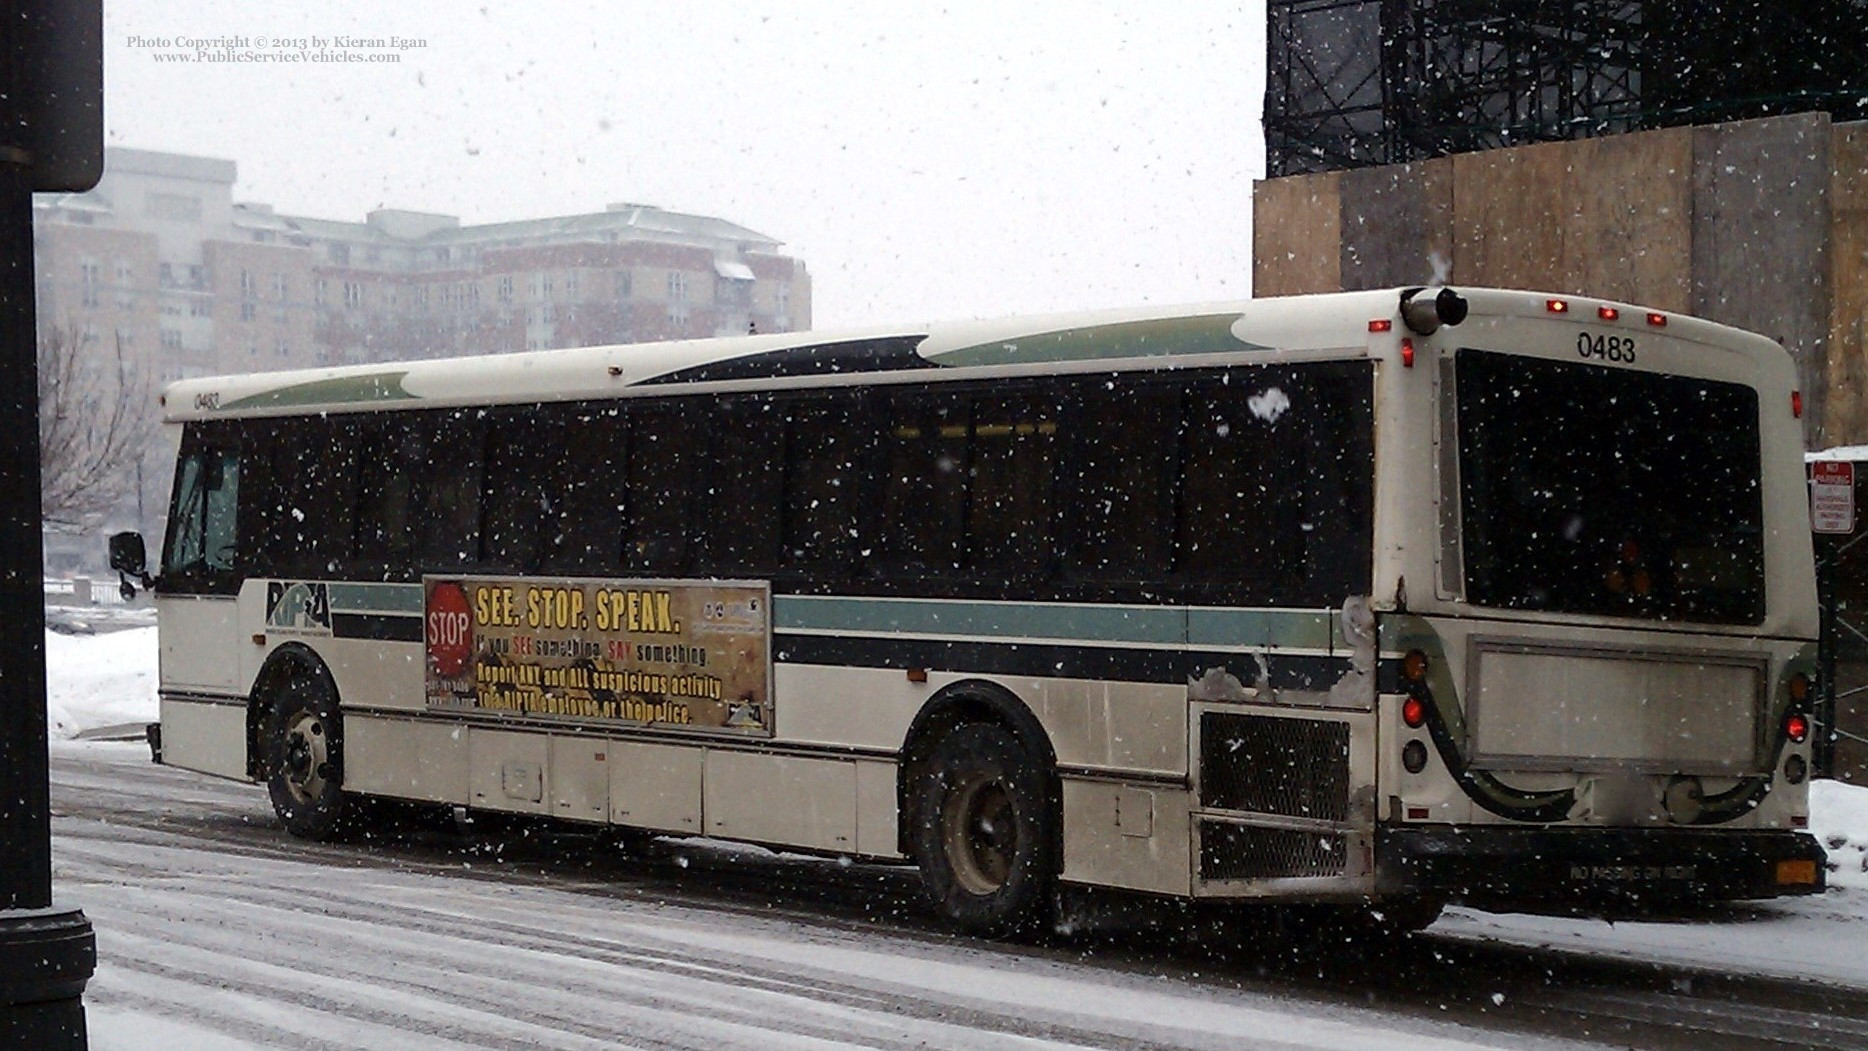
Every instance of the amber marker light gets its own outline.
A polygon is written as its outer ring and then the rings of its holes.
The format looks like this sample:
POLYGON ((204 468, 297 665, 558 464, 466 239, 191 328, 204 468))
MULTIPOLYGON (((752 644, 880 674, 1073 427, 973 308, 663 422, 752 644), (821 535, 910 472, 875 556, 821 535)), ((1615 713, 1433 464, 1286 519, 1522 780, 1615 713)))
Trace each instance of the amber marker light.
POLYGON ((1393 321, 1390 319, 1373 319, 1368 324, 1368 330, 1372 333, 1385 333, 1391 331, 1393 327, 1393 321))
POLYGON ((1603 305, 1598 307, 1597 312, 1599 319, 1606 321, 1617 321, 1619 318, 1619 311, 1617 307, 1603 305))
POLYGON ((1811 885, 1817 882, 1815 860, 1781 860, 1775 863, 1775 882, 1780 885, 1811 885))
POLYGON ((1546 299, 1546 308, 1548 312, 1555 314, 1566 314, 1569 310, 1569 305, 1566 300, 1556 298, 1546 299))
POLYGON ((1647 324, 1656 327, 1665 327, 1667 324, 1667 316, 1658 312, 1649 312, 1646 316, 1647 324))

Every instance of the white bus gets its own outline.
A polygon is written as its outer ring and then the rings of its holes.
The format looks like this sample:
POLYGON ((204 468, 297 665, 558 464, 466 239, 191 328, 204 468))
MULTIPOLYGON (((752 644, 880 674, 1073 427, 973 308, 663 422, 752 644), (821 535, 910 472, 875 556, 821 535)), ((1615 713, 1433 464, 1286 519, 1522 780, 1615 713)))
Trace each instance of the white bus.
MULTIPOLYGON (((161 755, 174 766, 268 784, 280 819, 298 836, 336 836, 373 796, 918 865, 935 909, 957 928, 996 936, 1041 923, 1063 883, 1199 900, 1361 903, 1421 925, 1452 895, 1538 895, 1568 889, 1732 899, 1812 892, 1823 886, 1822 852, 1806 832, 1815 603, 1793 363, 1773 342, 1694 318, 1583 298, 1497 290, 1400 289, 946 326, 839 338, 807 333, 184 380, 163 395, 181 450, 159 578, 161 755)), ((140 538, 113 541, 114 562, 141 574, 140 538)))

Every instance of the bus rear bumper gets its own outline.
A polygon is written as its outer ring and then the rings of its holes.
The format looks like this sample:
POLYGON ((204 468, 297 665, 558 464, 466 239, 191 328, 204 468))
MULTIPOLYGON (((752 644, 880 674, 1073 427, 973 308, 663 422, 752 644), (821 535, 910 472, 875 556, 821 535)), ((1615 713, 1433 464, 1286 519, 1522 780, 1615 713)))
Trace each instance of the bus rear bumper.
POLYGON ((1441 826, 1377 829, 1376 880, 1379 894, 1448 896, 1513 901, 1559 898, 1670 898, 1684 900, 1736 900, 1818 893, 1824 889, 1826 856, 1812 835, 1789 831, 1721 831, 1703 830, 1454 828, 1441 826))

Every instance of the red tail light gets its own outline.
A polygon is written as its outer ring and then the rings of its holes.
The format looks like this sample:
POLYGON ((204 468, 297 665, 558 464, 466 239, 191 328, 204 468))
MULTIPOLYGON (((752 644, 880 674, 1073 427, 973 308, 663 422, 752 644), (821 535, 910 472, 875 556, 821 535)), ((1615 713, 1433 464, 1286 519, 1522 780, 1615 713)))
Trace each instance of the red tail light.
POLYGON ((1425 716, 1425 707, 1422 701, 1417 698, 1410 696, 1404 700, 1401 711, 1404 723, 1411 728, 1419 728, 1424 724, 1425 716))
POLYGON ((1802 743, 1808 736, 1810 728, 1808 718, 1800 713, 1793 712, 1786 717, 1784 725, 1786 735, 1793 743, 1802 743))

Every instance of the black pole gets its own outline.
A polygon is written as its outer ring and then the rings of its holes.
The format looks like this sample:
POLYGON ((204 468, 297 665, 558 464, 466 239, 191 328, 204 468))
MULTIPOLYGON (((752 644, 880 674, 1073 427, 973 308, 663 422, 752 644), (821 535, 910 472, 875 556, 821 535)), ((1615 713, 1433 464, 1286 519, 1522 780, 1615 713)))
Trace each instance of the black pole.
POLYGON ((63 1051, 88 1047, 81 996, 95 965, 94 933, 80 910, 54 908, 52 896, 44 638, 44 609, 35 325, 30 175, 18 158, 0 154, 0 1049, 63 1051))

